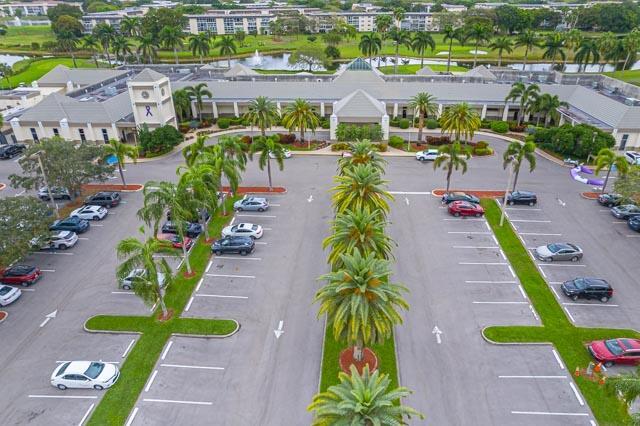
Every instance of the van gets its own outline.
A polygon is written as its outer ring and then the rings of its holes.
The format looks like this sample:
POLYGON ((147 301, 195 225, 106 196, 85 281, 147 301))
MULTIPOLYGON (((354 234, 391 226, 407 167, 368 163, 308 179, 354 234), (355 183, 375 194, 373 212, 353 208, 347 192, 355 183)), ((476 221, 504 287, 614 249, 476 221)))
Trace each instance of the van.
POLYGON ((625 157, 628 163, 632 164, 633 165, 640 165, 640 153, 639 153, 635 151, 629 151, 625 152, 625 157))

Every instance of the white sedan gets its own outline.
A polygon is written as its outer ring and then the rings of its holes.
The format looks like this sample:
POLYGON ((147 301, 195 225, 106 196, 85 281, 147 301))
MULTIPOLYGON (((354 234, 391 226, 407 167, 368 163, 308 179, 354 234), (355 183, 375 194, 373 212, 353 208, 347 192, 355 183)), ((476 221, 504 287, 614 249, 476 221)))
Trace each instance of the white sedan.
POLYGON ((86 205, 73 211, 70 215, 72 217, 78 217, 82 219, 91 220, 102 220, 108 214, 108 210, 104 207, 95 205, 86 205))
POLYGON ((256 239, 261 238, 263 234, 263 230, 262 226, 249 223, 241 223, 234 225, 225 227, 222 231, 222 237, 233 236, 241 236, 250 237, 256 239))
POLYGON ((416 159, 423 162, 426 161, 433 161, 441 155, 439 151, 434 149, 431 149, 422 151, 416 153, 416 159))
POLYGON ((0 284, 0 306, 6 306, 10 304, 16 300, 21 296, 21 290, 7 285, 0 284))
POLYGON ((102 362, 80 361, 72 361, 68 362, 64 362, 55 369, 51 376, 51 384, 61 390, 69 388, 92 388, 98 390, 102 390, 111 387, 118 380, 120 373, 116 365, 102 362))
MULTIPOLYGON (((290 151, 286 149, 284 149, 283 152, 283 158, 290 158, 292 155, 290 151)), ((269 153, 269 157, 272 159, 275 159, 276 157, 274 153, 270 151, 269 153)))
POLYGON ((31 242, 32 246, 41 250, 65 250, 75 245, 78 241, 78 237, 76 233, 72 231, 58 231, 60 232, 55 232, 46 237, 32 239, 31 242))

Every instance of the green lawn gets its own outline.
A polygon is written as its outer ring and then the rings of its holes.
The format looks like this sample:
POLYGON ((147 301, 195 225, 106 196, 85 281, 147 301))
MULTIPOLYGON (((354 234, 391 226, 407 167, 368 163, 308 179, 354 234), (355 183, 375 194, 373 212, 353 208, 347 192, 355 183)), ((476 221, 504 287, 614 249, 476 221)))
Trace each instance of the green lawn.
MULTIPOLYGON (((121 366, 121 375, 117 384, 108 390, 90 418, 88 425, 120 425, 124 424, 147 380, 152 371, 159 356, 166 343, 172 334, 182 334, 216 336, 224 336, 237 330, 238 324, 232 320, 223 319, 181 318, 180 315, 191 296, 197 283, 203 274, 211 254, 209 245, 205 243, 202 236, 190 253, 191 266, 196 275, 191 278, 183 278, 184 265, 179 271, 174 282, 166 291, 165 301, 168 309, 172 310, 174 314, 171 320, 160 322, 155 319, 159 312, 159 306, 150 317, 101 315, 89 319, 85 325, 89 330, 97 332, 108 331, 137 333, 141 334, 125 361, 121 366)), ((232 216, 217 216, 213 217, 209 224, 210 236, 217 236, 232 216)), ((236 197, 227 200, 227 211, 231 210, 236 197)))
POLYGON ((640 86, 640 70, 627 70, 625 71, 605 72, 604 75, 621 80, 628 83, 640 86))
MULTIPOLYGON (((414 74, 423 67, 418 64, 411 64, 409 65, 398 65, 397 70, 397 74, 414 74)), ((442 65, 438 64, 424 64, 430 67, 433 71, 438 72, 446 72, 446 64, 442 65)), ((394 65, 388 66, 381 66, 379 69, 382 73, 387 74, 394 74, 394 65)), ((464 72, 469 70, 464 67, 451 65, 449 70, 452 72, 464 72)))
MULTIPOLYGON (((483 199, 482 204, 485 209, 487 219, 500 245, 517 275, 530 300, 541 319, 542 326, 498 326, 485 328, 484 335, 491 341, 504 343, 523 342, 548 342, 556 347, 570 374, 578 367, 585 368, 592 359, 585 347, 588 341, 618 337, 640 337, 640 333, 633 330, 577 327, 570 322, 546 282, 540 274, 533 261, 515 233, 508 220, 500 227, 500 209, 493 199, 483 199)), ((627 425, 630 420, 626 407, 618 398, 605 392, 602 386, 581 376, 575 380, 588 403, 598 423, 602 425, 627 425)))
MULTIPOLYGON (((28 59, 17 62, 13 67, 16 74, 8 79, 10 83, 8 86, 6 78, 0 81, 0 88, 6 89, 15 87, 22 83, 26 85, 30 85, 32 81, 37 80, 56 66, 59 65, 65 65, 71 68, 73 67, 73 62, 71 58, 55 57, 57 58, 44 58, 28 59)), ((95 68, 95 64, 92 60, 76 58, 77 66, 81 68, 95 68)))
POLYGON ((50 26, 24 26, 22 27, 8 27, 6 35, 0 37, 0 50, 5 51, 21 51, 28 53, 33 51, 31 44, 35 42, 41 45, 45 42, 56 40, 50 26))

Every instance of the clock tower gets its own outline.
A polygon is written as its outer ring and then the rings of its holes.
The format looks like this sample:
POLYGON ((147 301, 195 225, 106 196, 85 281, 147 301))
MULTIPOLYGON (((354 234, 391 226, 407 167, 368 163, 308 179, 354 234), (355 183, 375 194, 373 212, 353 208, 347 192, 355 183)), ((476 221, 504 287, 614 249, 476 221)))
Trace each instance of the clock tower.
POLYGON ((166 125, 170 125, 177 128, 177 123, 169 78, 149 68, 145 68, 138 74, 127 82, 135 123, 139 127, 145 124, 151 129, 157 128, 166 125))

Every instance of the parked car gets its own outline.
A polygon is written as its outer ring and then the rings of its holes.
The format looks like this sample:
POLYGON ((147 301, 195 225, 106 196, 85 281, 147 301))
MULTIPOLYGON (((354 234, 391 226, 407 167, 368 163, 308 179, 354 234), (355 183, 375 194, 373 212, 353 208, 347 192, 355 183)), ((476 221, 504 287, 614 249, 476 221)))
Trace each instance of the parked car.
MULTIPOLYGON (((283 152, 283 158, 289 158, 293 155, 291 153, 288 149, 284 149, 283 152)), ((270 150, 269 155, 269 156, 271 159, 275 159, 276 158, 275 154, 273 154, 270 150)))
POLYGON ((239 200, 234 203, 234 209, 237 211, 256 211, 263 212, 269 208, 269 204, 267 199, 250 196, 245 196, 243 199, 239 200))
POLYGON ((640 207, 630 204, 622 205, 615 207, 611 208, 611 213, 617 218, 621 219, 626 220, 630 219, 631 217, 640 216, 640 207))
POLYGON ((0 306, 6 306, 12 303, 20 297, 22 293, 20 289, 10 286, 0 284, 0 306))
POLYGON ((76 233, 72 231, 58 231, 60 232, 55 232, 47 236, 39 238, 34 238, 31 242, 32 246, 40 250, 49 250, 56 249, 65 250, 75 245, 78 241, 78 237, 76 233))
POLYGON ((592 356, 599 362, 603 363, 605 367, 610 367, 616 364, 621 364, 636 365, 640 364, 640 339, 619 338, 617 339, 601 340, 593 341, 588 345, 588 349, 592 356))
POLYGON ((540 260, 549 262, 558 260, 563 261, 561 260, 579 261, 583 256, 583 252, 581 248, 571 243, 553 243, 541 246, 540 246, 535 249, 535 254, 540 260))
MULTIPOLYGON (((66 188, 56 187, 51 187, 51 195, 53 196, 54 200, 59 199, 66 200, 70 200, 71 196, 69 192, 66 188)), ((50 201, 49 192, 47 187, 41 187, 38 191, 38 197, 43 201, 50 201)))
POLYGON ((575 301, 581 298, 588 299, 597 299, 604 303, 609 301, 613 294, 613 289, 606 280, 597 278, 587 278, 581 277, 561 283, 561 289, 565 295, 575 301))
POLYGON ((522 204, 532 206, 537 204, 537 196, 535 193, 528 191, 515 191, 510 193, 507 197, 507 204, 512 205, 518 204, 522 204))
MULTIPOLYGON (((185 227, 184 232, 187 237, 192 238, 197 238, 203 231, 203 227, 198 223, 189 222, 185 222, 185 227)), ((175 234, 179 234, 176 226, 173 221, 168 221, 162 226, 161 231, 162 233, 175 234)))
MULTIPOLYGON (((182 249, 183 247, 183 241, 180 236, 176 234, 166 233, 161 233, 156 236, 157 240, 166 241, 171 243, 172 247, 182 249)), ((187 250, 191 248, 193 244, 193 240, 189 237, 185 237, 184 244, 187 250)))
POLYGON ((449 213, 457 217, 460 216, 470 216, 481 217, 484 213, 484 209, 480 205, 465 201, 455 201, 449 204, 448 209, 449 213))
POLYGON ((629 228, 637 232, 640 232, 640 216, 636 216, 629 219, 628 224, 629 228))
POLYGON ((636 165, 640 165, 640 153, 639 153, 635 151, 628 151, 626 152, 625 153, 625 158, 629 164, 636 165))
POLYGON ((212 245, 212 252, 217 255, 221 255, 225 253, 238 253, 244 256, 254 251, 255 245, 253 238, 249 237, 243 237, 229 236, 215 241, 212 245))
MULTIPOLYGON (((134 269, 124 278, 120 280, 118 284, 120 288, 126 290, 130 290, 134 288, 136 280, 137 280, 146 276, 147 272, 145 269, 134 269)), ((164 287, 166 281, 163 273, 157 272, 158 281, 161 287, 164 287)))
POLYGON ((72 217, 78 217, 82 219, 89 220, 101 220, 105 218, 108 214, 108 210, 104 207, 96 205, 86 205, 73 211, 70 215, 72 217))
POLYGON ((0 271, 0 283, 10 285, 17 285, 28 286, 33 284, 40 279, 42 274, 39 268, 30 265, 18 264, 4 269, 0 271))
POLYGON ((90 389, 101 390, 109 388, 115 384, 120 375, 118 367, 114 364, 101 362, 83 361, 72 361, 65 362, 56 367, 51 376, 51 384, 61 390, 65 390, 69 388, 90 389))
POLYGON ((121 200, 120 193, 116 192, 99 192, 86 198, 84 204, 87 205, 91 205, 109 207, 114 207, 118 205, 121 200))
POLYGON ((434 161, 440 154, 438 150, 434 149, 430 149, 428 150, 420 151, 416 153, 416 159, 423 162, 426 161, 434 161))
POLYGON ((26 146, 22 144, 6 144, 4 145, 0 145, 0 159, 10 159, 15 157, 21 154, 26 150, 26 146))
POLYGON ((231 236, 239 236, 250 237, 256 239, 260 239, 263 234, 263 230, 262 226, 249 223, 240 223, 235 225, 223 228, 222 233, 222 237, 231 236))
POLYGON ((462 192, 452 192, 450 193, 445 193, 442 198, 442 203, 449 204, 456 201, 464 201, 476 204, 481 203, 478 197, 462 192))
POLYGON ((79 217, 68 217, 61 220, 57 220, 48 228, 52 231, 72 231, 79 234, 87 231, 90 226, 88 221, 84 219, 80 219, 79 217))
POLYGON ((606 193, 604 194, 600 194, 597 199, 598 203, 606 207, 612 207, 620 205, 622 201, 622 196, 618 194, 612 193, 606 193))

